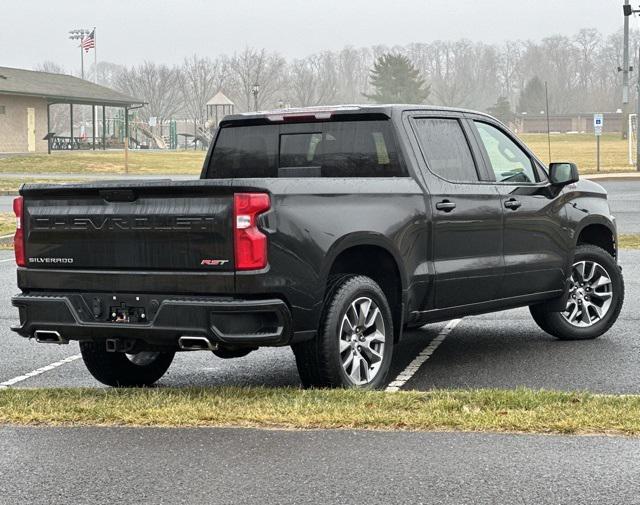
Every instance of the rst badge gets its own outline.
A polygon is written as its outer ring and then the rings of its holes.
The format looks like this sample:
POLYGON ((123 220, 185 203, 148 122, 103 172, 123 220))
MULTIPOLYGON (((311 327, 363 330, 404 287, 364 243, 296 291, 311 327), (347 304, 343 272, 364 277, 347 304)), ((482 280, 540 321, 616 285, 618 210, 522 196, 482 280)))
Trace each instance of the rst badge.
POLYGON ((222 266, 228 263, 229 261, 230 260, 222 259, 204 259, 201 261, 201 265, 206 266, 222 266))

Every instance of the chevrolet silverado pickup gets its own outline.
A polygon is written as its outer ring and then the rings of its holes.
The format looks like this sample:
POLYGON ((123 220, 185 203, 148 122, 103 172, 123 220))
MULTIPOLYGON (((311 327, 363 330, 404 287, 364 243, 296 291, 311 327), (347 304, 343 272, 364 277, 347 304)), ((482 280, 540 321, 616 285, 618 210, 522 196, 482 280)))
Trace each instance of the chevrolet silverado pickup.
POLYGON ((24 184, 14 203, 17 224, 15 247, 19 293, 12 299, 21 319, 14 332, 46 344, 78 341, 86 367, 96 379, 109 386, 138 386, 154 384, 168 369, 176 352, 209 351, 221 358, 241 357, 262 346, 292 346, 304 387, 383 388, 395 347, 405 328, 526 305, 542 330, 562 340, 594 339, 606 332, 618 317, 624 298, 623 278, 617 259, 616 228, 603 188, 593 182, 579 179, 576 165, 566 162, 545 165, 499 121, 479 112, 436 107, 391 105, 293 109, 227 116, 220 124, 198 181, 132 180, 56 185, 24 184))

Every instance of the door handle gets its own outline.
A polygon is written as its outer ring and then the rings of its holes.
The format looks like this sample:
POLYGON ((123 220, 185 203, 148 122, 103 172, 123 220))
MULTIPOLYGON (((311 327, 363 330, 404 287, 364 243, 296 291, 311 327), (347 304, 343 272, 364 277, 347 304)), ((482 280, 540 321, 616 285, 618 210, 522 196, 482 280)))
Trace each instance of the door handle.
POLYGON ((511 199, 504 202, 504 206, 509 209, 513 210, 517 210, 522 204, 518 200, 514 199, 511 199))
POLYGON ((444 200, 442 201, 437 203, 436 205, 436 209, 442 211, 446 212, 450 212, 457 207, 455 203, 448 200, 444 200))

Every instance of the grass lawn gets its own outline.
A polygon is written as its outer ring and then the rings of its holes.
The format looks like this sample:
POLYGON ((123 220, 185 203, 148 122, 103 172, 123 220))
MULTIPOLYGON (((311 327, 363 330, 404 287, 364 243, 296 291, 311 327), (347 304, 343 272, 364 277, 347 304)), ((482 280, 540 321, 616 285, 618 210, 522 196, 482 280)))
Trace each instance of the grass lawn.
POLYGON ((618 238, 618 244, 621 249, 640 249, 640 234, 621 234, 618 238))
POLYGON ((387 393, 346 390, 315 390, 252 388, 213 388, 90 389, 86 388, 56 389, 0 389, 0 424, 39 425, 196 426, 232 426, 277 428, 327 428, 393 430, 449 430, 542 433, 640 435, 640 396, 595 395, 584 393, 568 393, 526 389, 506 390, 473 390, 387 393))
POLYGON ((3 236, 14 233, 16 228, 16 219, 13 213, 0 213, 0 236, 3 236))
POLYGON ((81 182, 83 179, 52 179, 40 178, 36 177, 32 177, 20 179, 14 178, 0 178, 0 192, 17 192, 20 187, 23 183, 35 183, 58 184, 77 182, 81 182))
MULTIPOLYGON (((31 176, 46 172, 58 173, 124 174, 124 151, 118 151, 80 151, 71 153, 67 152, 55 152, 50 155, 45 154, 29 155, 18 155, 0 159, 0 172, 11 173, 23 173, 31 176)), ((164 152, 131 150, 129 154, 129 174, 192 174, 196 175, 200 173, 205 155, 205 151, 168 151, 164 152)))
MULTIPOLYGON (((576 163, 581 174, 596 173, 596 143, 595 136, 591 134, 551 134, 551 145, 552 161, 568 161, 576 163)), ((626 140, 622 140, 619 134, 606 134, 601 136, 601 170, 607 172, 618 172, 633 171, 635 167, 628 165, 628 145, 626 140)), ((519 136, 534 152, 543 162, 548 163, 548 147, 546 134, 526 134, 519 136)))

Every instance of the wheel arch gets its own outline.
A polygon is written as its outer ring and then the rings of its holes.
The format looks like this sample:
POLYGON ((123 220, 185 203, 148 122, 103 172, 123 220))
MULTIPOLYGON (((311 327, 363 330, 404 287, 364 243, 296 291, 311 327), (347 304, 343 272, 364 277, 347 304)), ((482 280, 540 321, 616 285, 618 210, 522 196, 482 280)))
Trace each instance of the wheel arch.
POLYGON ((388 300, 392 312, 394 323, 394 332, 396 340, 400 337, 405 315, 407 275, 403 268, 403 263, 400 255, 392 241, 383 235, 367 233, 355 233, 344 237, 335 243, 327 255, 322 272, 325 292, 328 287, 328 283, 331 276, 344 273, 365 275, 371 278, 380 286, 388 300))
POLYGON ((602 216, 594 215, 580 223, 580 227, 576 230, 575 237, 575 247, 584 244, 590 244, 600 247, 609 253, 615 258, 617 258, 617 236, 615 227, 609 220, 602 216))

